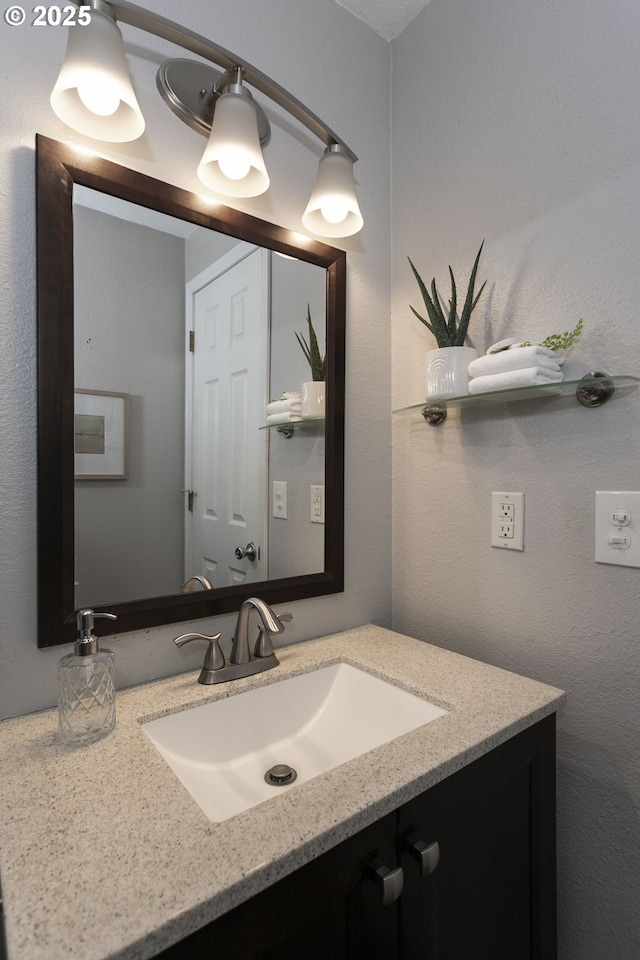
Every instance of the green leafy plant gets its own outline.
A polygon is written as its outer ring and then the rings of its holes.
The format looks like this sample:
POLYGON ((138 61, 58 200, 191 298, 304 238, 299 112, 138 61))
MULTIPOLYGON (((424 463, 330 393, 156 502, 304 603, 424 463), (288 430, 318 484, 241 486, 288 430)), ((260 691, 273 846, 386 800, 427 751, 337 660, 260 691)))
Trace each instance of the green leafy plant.
POLYGON ((431 296, 410 258, 409 263, 420 289, 429 319, 422 317, 410 304, 411 311, 430 331, 435 337, 438 347, 463 346, 467 335, 470 317, 486 285, 486 280, 482 285, 478 293, 474 296, 474 290, 478 265, 484 242, 483 241, 474 262, 463 307, 459 318, 457 312, 457 287, 452 269, 449 265, 451 285, 451 297, 449 301, 448 314, 446 314, 434 277, 431 284, 431 296))
POLYGON ((297 339, 310 367, 313 381, 324 381, 326 373, 326 355, 322 357, 319 347, 310 312, 310 307, 308 303, 307 314, 307 319, 309 335, 308 343, 303 334, 295 333, 297 339))
MULTIPOLYGON (((566 351, 575 343, 582 333, 583 329, 583 320, 581 317, 573 330, 557 334, 550 335, 543 340, 540 345, 552 351, 566 351)), ((520 346, 531 346, 533 345, 529 340, 518 345, 520 346)))

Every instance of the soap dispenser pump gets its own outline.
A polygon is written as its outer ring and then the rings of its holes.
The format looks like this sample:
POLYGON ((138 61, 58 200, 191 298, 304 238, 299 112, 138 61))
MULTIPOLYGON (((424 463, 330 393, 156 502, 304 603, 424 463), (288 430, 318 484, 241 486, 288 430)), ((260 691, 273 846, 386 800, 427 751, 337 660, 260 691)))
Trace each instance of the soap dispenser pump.
POLYGON ((75 642, 74 651, 58 660, 59 736, 63 742, 72 744, 92 742, 110 733, 115 725, 115 711, 114 654, 107 650, 99 650, 97 637, 93 632, 95 618, 118 619, 115 615, 107 613, 96 613, 90 609, 82 609, 77 613, 78 638, 75 642))

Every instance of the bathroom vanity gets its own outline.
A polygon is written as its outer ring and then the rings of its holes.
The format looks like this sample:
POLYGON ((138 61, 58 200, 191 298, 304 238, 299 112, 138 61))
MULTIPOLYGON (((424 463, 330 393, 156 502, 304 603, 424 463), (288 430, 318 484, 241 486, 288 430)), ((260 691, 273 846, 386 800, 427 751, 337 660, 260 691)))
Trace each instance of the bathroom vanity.
POLYGON ((555 956, 555 713, 564 698, 561 691, 371 625, 277 650, 281 665, 266 674, 210 688, 197 685, 197 671, 119 692, 117 728, 108 738, 81 749, 58 744, 55 709, 1 723, 0 867, 5 903, 9 960, 143 960, 154 957, 170 960, 216 955, 227 960, 303 958, 484 960, 552 960, 555 956), (140 725, 146 721, 333 664, 348 663, 443 707, 445 715, 306 782, 274 790, 273 798, 217 824, 207 818, 153 746, 140 725))
POLYGON ((290 956, 313 960, 435 960, 441 958, 490 960, 550 960, 555 956, 554 717, 549 717, 440 783, 221 918, 159 955, 160 960, 194 960, 211 955, 246 960, 281 960, 290 956))

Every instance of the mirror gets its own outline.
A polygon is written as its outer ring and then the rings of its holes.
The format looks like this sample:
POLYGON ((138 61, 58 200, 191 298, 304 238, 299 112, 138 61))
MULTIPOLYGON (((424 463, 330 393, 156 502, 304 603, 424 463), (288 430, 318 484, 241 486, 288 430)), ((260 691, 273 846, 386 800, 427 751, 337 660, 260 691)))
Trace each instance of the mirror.
POLYGON ((38 601, 40 646, 69 642, 75 638, 75 611, 80 605, 106 609, 118 615, 110 633, 230 613, 252 594, 274 604, 343 590, 343 494, 345 253, 97 158, 82 155, 65 145, 37 136, 38 363, 38 601), (211 480, 207 464, 224 463, 242 503, 227 505, 239 549, 256 541, 261 560, 214 564, 194 533, 194 517, 206 512, 188 506, 216 504, 210 492, 196 489, 201 427, 190 425, 197 420, 198 361, 189 356, 190 304, 206 318, 212 316, 203 293, 237 267, 253 270, 263 294, 259 309, 263 320, 262 385, 252 398, 234 382, 240 410, 253 410, 247 432, 233 429, 206 461, 203 475, 211 480), (294 331, 305 334, 307 302, 320 339, 326 333, 326 419, 296 423, 292 438, 265 424, 265 402, 311 378, 294 331), (310 484, 324 484, 326 523, 298 526, 274 517, 273 481, 291 480, 310 494, 310 484), (261 508, 256 527, 245 524, 247 489, 260 476, 254 498, 261 508), (182 584, 195 574, 209 577, 214 589, 184 593, 182 584), (144 277, 134 293, 125 293, 125 272, 144 277), (142 268, 164 264, 152 284, 142 268), (178 278, 172 287, 165 285, 169 274, 178 278))

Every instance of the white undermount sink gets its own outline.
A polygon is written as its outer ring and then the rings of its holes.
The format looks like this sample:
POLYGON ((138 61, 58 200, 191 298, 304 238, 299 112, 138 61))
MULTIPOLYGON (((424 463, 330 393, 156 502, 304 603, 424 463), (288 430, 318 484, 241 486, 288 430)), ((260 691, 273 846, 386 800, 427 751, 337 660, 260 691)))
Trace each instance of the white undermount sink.
POLYGON ((433 720, 447 712, 437 706, 348 664, 339 663, 144 723, 141 727, 209 819, 217 823, 275 796, 433 720), (275 785, 264 777, 275 766, 275 785), (287 768, 295 770, 296 780, 287 768))

